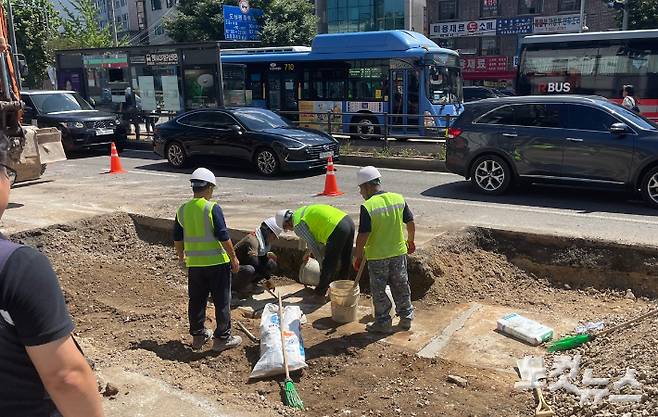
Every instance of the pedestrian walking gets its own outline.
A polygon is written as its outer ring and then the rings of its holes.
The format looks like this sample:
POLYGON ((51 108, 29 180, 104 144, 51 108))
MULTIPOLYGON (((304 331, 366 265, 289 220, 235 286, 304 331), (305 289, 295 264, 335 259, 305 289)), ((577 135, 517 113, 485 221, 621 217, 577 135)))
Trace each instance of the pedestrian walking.
POLYGON ((386 293, 386 285, 390 286, 391 291, 396 307, 396 314, 400 317, 399 327, 404 330, 410 330, 414 314, 407 271, 407 254, 415 252, 415 225, 413 215, 403 197, 399 194, 382 191, 381 174, 376 168, 369 166, 358 170, 357 179, 361 194, 365 201, 361 208, 354 266, 357 270, 365 255, 368 265, 375 321, 366 326, 367 331, 377 333, 390 333, 392 329, 392 321, 390 316, 391 302, 386 293), (404 236, 404 224, 407 230, 407 240, 404 236))
MULTIPOLYGON (((47 258, 37 250, 10 242, 0 234, 0 417, 102 417, 103 413, 97 382, 90 367, 70 334, 74 329, 57 277, 47 258)), ((9 140, 0 132, 0 219, 8 204, 10 189, 10 176, 15 174, 8 166, 9 140)))
POLYGON ((315 204, 301 207, 294 211, 288 210, 281 210, 275 216, 277 225, 283 229, 289 231, 293 230, 295 234, 306 242, 308 249, 304 262, 312 255, 321 264, 320 281, 313 294, 320 299, 324 298, 331 282, 335 281, 340 276, 342 280, 348 276, 354 242, 355 226, 351 218, 344 212, 330 205, 315 204))
POLYGON ((634 85, 623 85, 623 99, 622 106, 636 113, 640 114, 640 109, 638 105, 638 101, 635 96, 634 85))
POLYGON ((273 242, 278 239, 283 230, 277 226, 274 216, 264 220, 256 230, 248 234, 235 245, 235 252, 240 264, 239 273, 235 274, 232 286, 237 293, 243 295, 262 293, 264 290, 257 285, 260 281, 265 280, 267 289, 274 287, 267 281, 278 268, 278 258, 271 250, 273 242))
POLYGON ((229 235, 221 208, 217 203, 210 201, 216 184, 216 178, 209 169, 199 168, 192 173, 191 182, 194 197, 178 209, 174 226, 174 240, 176 252, 182 267, 187 268, 188 274, 188 291, 189 299, 188 310, 190 333, 192 337, 192 349, 199 349, 214 336, 212 350, 218 352, 241 345, 241 337, 231 335, 231 318, 230 313, 231 291, 231 274, 239 272, 239 262, 229 235), (209 295, 212 295, 215 308, 216 328, 214 333, 205 328, 206 310, 209 295))

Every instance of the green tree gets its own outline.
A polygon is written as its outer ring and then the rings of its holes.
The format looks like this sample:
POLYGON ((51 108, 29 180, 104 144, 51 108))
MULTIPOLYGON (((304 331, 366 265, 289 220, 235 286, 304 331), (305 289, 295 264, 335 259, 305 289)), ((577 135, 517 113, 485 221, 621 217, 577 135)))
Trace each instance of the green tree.
POLYGON ((629 30, 650 29, 654 29, 658 28, 658 1, 654 0, 629 0, 627 5, 629 12, 629 30))
MULTIPOLYGON (((62 32, 60 37, 52 43, 52 48, 57 49, 95 48, 110 47, 114 45, 114 37, 109 26, 101 28, 98 21, 99 12, 98 8, 93 0, 73 0, 71 3, 72 9, 65 8, 62 23, 62 32)), ((128 42, 124 39, 119 39, 119 45, 124 45, 128 42)))
POLYGON ((263 44, 270 46, 303 45, 309 45, 317 32, 317 18, 314 13, 314 7, 312 3, 307 0, 271 0, 265 11, 262 38, 263 44))
MULTIPOLYGON (((164 27, 170 37, 177 42, 190 42, 224 40, 224 28, 223 5, 237 5, 237 0, 179 0, 177 10, 173 13, 164 19, 164 27)), ((262 7, 262 1, 250 1, 251 7, 262 7)))
MULTIPOLYGON (((316 32, 316 18, 313 11, 313 5, 307 0, 254 0, 250 2, 251 7, 264 9, 262 39, 263 45, 272 46, 281 46, 297 44, 309 44, 316 32)), ((223 5, 237 5, 237 0, 179 0, 177 11, 164 19, 164 26, 168 34, 175 42, 211 41, 224 39, 223 5)))
MULTIPOLYGON (((53 64, 54 60, 52 50, 49 46, 49 41, 56 37, 59 24, 58 15, 49 0, 11 0, 14 17, 14 25, 16 36, 17 52, 24 55, 29 69, 28 74, 22 74, 27 87, 34 88, 41 88, 43 83, 47 78, 47 67, 53 64)), ((6 1, 2 5, 6 7, 6 1)))

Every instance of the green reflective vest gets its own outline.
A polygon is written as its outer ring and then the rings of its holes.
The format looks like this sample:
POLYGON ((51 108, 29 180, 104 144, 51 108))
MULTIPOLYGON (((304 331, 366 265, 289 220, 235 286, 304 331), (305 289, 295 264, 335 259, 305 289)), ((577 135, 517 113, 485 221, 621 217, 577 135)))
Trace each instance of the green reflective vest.
POLYGON ((385 193, 374 195, 363 204, 369 214, 371 219, 371 230, 365 248, 365 255, 367 260, 378 260, 390 258, 403 255, 407 253, 407 249, 404 231, 403 215, 405 204, 404 198, 400 195, 395 193, 385 192, 385 193))
POLYGON ((203 198, 194 198, 180 207, 177 213, 177 220, 184 230, 184 249, 186 266, 191 267, 205 267, 229 263, 229 257, 223 247, 214 234, 214 228, 212 216, 212 210, 216 203, 207 201, 203 198))
POLYGON ((319 204, 300 207, 293 213, 293 226, 297 226, 302 221, 307 225, 315 241, 320 244, 326 245, 329 237, 333 232, 338 224, 347 214, 333 206, 319 204))

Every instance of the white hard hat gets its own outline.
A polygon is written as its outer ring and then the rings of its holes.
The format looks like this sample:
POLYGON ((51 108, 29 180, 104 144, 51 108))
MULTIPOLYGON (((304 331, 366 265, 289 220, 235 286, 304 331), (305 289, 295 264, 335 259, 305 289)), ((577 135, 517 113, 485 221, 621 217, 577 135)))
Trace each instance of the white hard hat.
POLYGON ((367 166, 360 169, 357 174, 357 181, 358 185, 364 184, 373 180, 381 178, 381 174, 375 167, 371 166, 367 166))
POLYGON ((192 174, 190 180, 194 185, 202 182, 216 186, 216 178, 212 171, 205 168, 197 168, 192 174))
POLYGON ((276 213, 275 218, 276 225, 280 228, 283 229, 284 222, 292 216, 292 211, 285 209, 284 210, 280 210, 276 213))
POLYGON ((283 232, 282 228, 278 226, 275 217, 270 217, 266 219, 265 218, 264 222, 267 226, 275 235, 275 236, 279 237, 282 232, 283 232))

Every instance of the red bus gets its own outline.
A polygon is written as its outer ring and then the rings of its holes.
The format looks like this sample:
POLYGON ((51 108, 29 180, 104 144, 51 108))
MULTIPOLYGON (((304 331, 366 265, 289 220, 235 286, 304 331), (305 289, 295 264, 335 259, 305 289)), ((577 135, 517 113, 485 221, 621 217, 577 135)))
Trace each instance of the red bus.
POLYGON ((639 30, 637 31, 622 31, 528 36, 523 39, 517 81, 517 94, 522 95, 569 94, 596 95, 604 97, 621 105, 623 85, 633 85, 635 89, 635 97, 644 116, 655 121, 658 120, 658 30, 639 30))

